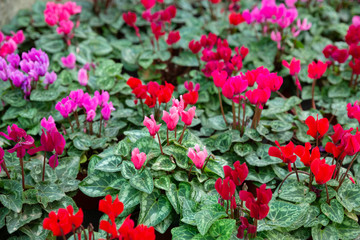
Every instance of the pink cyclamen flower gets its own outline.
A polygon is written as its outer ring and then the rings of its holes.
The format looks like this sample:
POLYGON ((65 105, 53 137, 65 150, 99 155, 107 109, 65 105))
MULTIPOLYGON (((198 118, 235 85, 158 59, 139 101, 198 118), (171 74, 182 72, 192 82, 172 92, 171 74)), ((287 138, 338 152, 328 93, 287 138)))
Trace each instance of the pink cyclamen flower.
POLYGON ((290 71, 290 75, 294 76, 294 75, 299 73, 301 69, 300 60, 296 60, 294 56, 290 63, 289 63, 285 60, 282 61, 283 66, 289 69, 290 71))
POLYGON ((213 78, 214 83, 216 87, 218 87, 222 88, 225 83, 227 79, 228 75, 226 71, 222 71, 216 70, 214 71, 213 71, 211 75, 213 78))
POLYGON ((108 102, 110 103, 106 103, 103 107, 101 111, 102 116, 105 121, 109 120, 111 115, 111 112, 115 110, 115 108, 113 106, 112 102, 108 102))
POLYGON ((182 95, 180 95, 180 102, 179 100, 174 98, 172 101, 173 102, 172 107, 176 107, 177 110, 180 115, 181 113, 185 108, 185 103, 183 99, 182 95))
POLYGON ((105 105, 108 101, 110 97, 109 93, 106 91, 102 90, 102 92, 100 95, 99 91, 95 91, 94 94, 94 98, 95 96, 98 100, 98 103, 101 107, 105 105))
POLYGON ((155 119, 154 120, 154 115, 150 115, 151 119, 145 116, 143 123, 148 129, 151 136, 154 137, 158 132, 160 128, 161 124, 158 124, 157 126, 155 119))
POLYGON ((233 84, 232 84, 230 80, 226 81, 224 85, 222 87, 222 93, 226 98, 231 99, 235 96, 234 95, 235 92, 233 84))
POLYGON ((277 42, 277 48, 280 49, 281 49, 281 43, 282 37, 280 32, 276 32, 272 31, 271 34, 271 39, 276 42, 277 42))
POLYGON ((54 120, 52 116, 51 115, 47 118, 49 119, 47 121, 45 117, 41 120, 41 126, 47 130, 47 131, 51 131, 54 128, 56 128, 56 125, 54 120))
POLYGON ((205 146, 203 151, 200 151, 200 148, 198 144, 196 144, 194 148, 189 148, 187 156, 191 159, 196 167, 196 168, 201 169, 202 169, 203 166, 205 161, 208 156, 208 154, 206 149, 205 146))
POLYGON ((184 86, 187 90, 191 92, 194 91, 199 91, 200 89, 200 84, 198 83, 197 82, 194 87, 194 83, 191 81, 185 81, 184 86))
POLYGON ((183 121, 185 125, 190 126, 192 123, 193 117, 194 119, 196 107, 194 106, 190 108, 187 112, 185 111, 181 112, 181 116, 182 120, 183 121))
POLYGON ((145 153, 143 152, 140 153, 139 149, 138 148, 134 148, 132 151, 131 161, 132 161, 134 165, 137 170, 141 169, 141 168, 145 162, 147 157, 145 153))
POLYGON ((234 91, 234 94, 237 95, 241 93, 246 90, 248 86, 248 82, 246 78, 240 75, 239 76, 235 76, 228 79, 233 87, 234 91))
POLYGON ((70 100, 69 97, 65 97, 67 98, 64 98, 59 102, 55 105, 55 109, 59 111, 61 115, 65 118, 67 118, 71 112, 75 109, 76 105, 74 101, 70 100))
POLYGON ((71 69, 73 69, 75 66, 76 61, 76 57, 74 53, 70 53, 67 57, 61 57, 61 61, 64 66, 65 67, 71 69))
POLYGON ((179 114, 177 108, 175 106, 170 108, 170 113, 166 112, 168 111, 163 111, 163 115, 162 120, 167 124, 167 128, 171 131, 173 131, 176 127, 179 120, 179 114))
POLYGON ((74 23, 70 20, 63 20, 59 22, 59 27, 57 29, 57 33, 60 34, 65 33, 63 34, 68 35, 72 30, 74 26, 74 23))
POLYGON ((352 25, 356 26, 360 26, 360 16, 353 16, 352 21, 352 25))
POLYGON ((87 71, 83 68, 81 68, 78 72, 78 80, 80 84, 80 85, 85 86, 87 85, 88 81, 88 76, 87 71))
POLYGON ((297 20, 297 27, 300 29, 298 30, 305 31, 306 31, 310 29, 312 25, 310 22, 308 24, 306 17, 303 21, 302 23, 300 19, 297 20))
POLYGON ((91 109, 92 110, 90 110, 86 113, 87 115, 86 114, 86 119, 88 122, 92 122, 94 119, 96 115, 96 112, 95 111, 91 109))
POLYGON ((291 8, 295 8, 295 3, 299 0, 285 0, 285 3, 287 7, 291 8))

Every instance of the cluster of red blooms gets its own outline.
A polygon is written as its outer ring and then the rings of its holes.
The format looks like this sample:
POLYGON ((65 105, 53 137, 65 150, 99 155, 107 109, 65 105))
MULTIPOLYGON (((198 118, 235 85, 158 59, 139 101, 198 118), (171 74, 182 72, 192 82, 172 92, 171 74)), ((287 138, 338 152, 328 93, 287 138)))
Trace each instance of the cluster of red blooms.
POLYGON ((23 42, 24 42, 25 38, 25 37, 22 30, 17 31, 16 33, 12 32, 12 36, 5 36, 0 30, 0 57, 6 58, 5 57, 8 55, 14 53, 17 48, 17 46, 23 42))
MULTIPOLYGON (((162 10, 156 12, 152 13, 152 9, 156 4, 156 0, 140 0, 146 10, 142 14, 143 19, 144 19, 151 24, 151 29, 157 42, 161 36, 165 35, 165 26, 167 22, 171 26, 171 21, 176 15, 177 8, 173 4, 162 10)), ((123 14, 123 19, 127 25, 134 28, 136 32, 136 35, 140 38, 139 28, 136 25, 137 18, 136 13, 130 11, 123 14)), ((180 35, 179 31, 169 31, 168 36, 166 41, 168 45, 172 45, 180 40, 180 35)), ((163 0, 157 0, 158 3, 163 3, 163 0)))
MULTIPOLYGON (((113 202, 111 195, 107 195, 104 200, 100 200, 99 205, 99 210, 107 215, 109 219, 108 221, 104 220, 100 221, 100 229, 103 230, 109 234, 108 239, 137 240, 144 239, 155 240, 155 235, 154 228, 143 225, 139 225, 134 228, 134 222, 130 218, 130 214, 125 220, 118 230, 114 219, 123 212, 124 206, 119 200, 117 196, 113 202)), ((57 213, 53 211, 50 212, 48 217, 43 220, 43 228, 52 231, 54 236, 64 236, 72 231, 74 235, 77 234, 78 239, 82 239, 82 231, 85 235, 85 239, 92 240, 93 239, 93 230, 92 226, 88 226, 88 237, 82 225, 83 219, 83 213, 81 208, 75 215, 72 205, 69 205, 66 209, 60 208, 57 213)))
MULTIPOLYGON (((345 156, 352 156, 356 154, 360 151, 360 136, 359 131, 352 135, 353 128, 346 130, 344 130, 340 124, 336 124, 333 128, 335 133, 331 136, 332 142, 328 142, 325 147, 326 152, 333 155, 336 159, 340 160, 337 165, 329 165, 325 163, 325 159, 321 159, 320 152, 318 146, 317 146, 312 149, 310 142, 305 143, 305 146, 299 145, 295 147, 291 141, 285 146, 281 146, 277 141, 275 142, 278 147, 270 147, 268 154, 271 156, 281 159, 283 162, 288 164, 289 171, 292 171, 291 164, 294 164, 298 156, 300 160, 305 166, 310 167, 311 171, 314 175, 315 179, 318 184, 324 184, 332 178, 338 177, 337 176, 343 160, 345 156)), ((327 132, 329 128, 329 124, 328 119, 324 118, 320 119, 309 116, 304 123, 309 127, 307 134, 313 137, 318 142, 327 132)))
POLYGON ((198 96, 198 92, 200 89, 200 85, 198 82, 194 87, 194 83, 190 81, 191 82, 186 81, 184 84, 186 90, 187 88, 188 92, 183 95, 182 95, 184 102, 184 108, 188 107, 186 106, 189 105, 194 105, 197 103, 199 95, 198 96))
POLYGON ((360 24, 359 17, 355 16, 353 19, 352 25, 349 26, 347 33, 345 37, 345 41, 348 45, 348 48, 342 49, 338 49, 338 47, 334 45, 328 45, 324 48, 323 53, 325 57, 329 59, 328 65, 332 65, 334 62, 338 62, 340 64, 345 63, 351 54, 352 58, 349 62, 349 65, 352 70, 352 76, 351 80, 350 85, 353 85, 353 81, 354 75, 358 75, 355 81, 355 86, 357 83, 357 79, 360 72, 360 44, 359 46, 360 40, 360 24))
MULTIPOLYGON (((69 1, 63 4, 51 2, 47 2, 46 7, 44 11, 44 15, 45 21, 49 26, 53 26, 58 25, 56 30, 59 35, 63 34, 67 44, 69 45, 71 44, 71 40, 74 36, 73 32, 72 32, 74 25, 73 21, 69 18, 73 15, 79 14, 82 8, 74 2, 69 1)), ((80 21, 76 21, 76 27, 79 27, 80 21)))
MULTIPOLYGON (((260 220, 266 217, 269 211, 269 207, 268 204, 272 197, 272 193, 270 189, 266 189, 266 184, 264 184, 259 188, 257 190, 257 198, 256 200, 252 193, 243 190, 239 192, 239 196, 241 201, 245 201, 245 206, 249 209, 250 213, 250 217, 254 219, 254 225, 250 224, 249 223, 246 217, 240 217, 242 224, 238 229, 238 233, 237 238, 244 238, 244 232, 247 228, 247 234, 255 234, 257 227, 257 220, 260 220)), ((223 200, 226 200, 228 205, 231 211, 231 215, 234 216, 233 212, 237 209, 239 210, 236 202, 235 195, 236 187, 242 185, 248 175, 249 171, 246 162, 242 164, 238 161, 234 163, 234 169, 229 166, 224 166, 223 168, 225 176, 225 180, 218 178, 215 184, 215 188, 223 200)))
POLYGON ((191 51, 195 54, 199 53, 203 48, 201 59, 202 61, 206 62, 205 66, 202 70, 206 77, 210 77, 213 71, 218 70, 220 71, 225 70, 229 76, 240 71, 243 65, 243 61, 249 51, 248 49, 242 46, 241 48, 237 47, 235 49, 235 55, 233 52, 228 43, 226 39, 223 40, 219 38, 213 33, 209 33, 208 36, 202 34, 200 41, 193 40, 189 43, 189 47, 191 51), (216 49, 212 49, 216 46, 216 49))
POLYGON ((241 13, 238 13, 234 11, 232 11, 229 16, 229 23, 232 25, 236 26, 244 22, 245 22, 245 18, 243 17, 241 13))
POLYGON ((151 81, 146 84, 146 85, 141 82, 141 80, 133 77, 130 77, 127 82, 136 98, 135 103, 137 103, 137 99, 140 99, 140 101, 145 100, 145 104, 150 108, 155 108, 158 102, 160 106, 163 103, 167 103, 170 101, 175 87, 172 84, 165 82, 165 85, 160 85, 156 82, 151 81))

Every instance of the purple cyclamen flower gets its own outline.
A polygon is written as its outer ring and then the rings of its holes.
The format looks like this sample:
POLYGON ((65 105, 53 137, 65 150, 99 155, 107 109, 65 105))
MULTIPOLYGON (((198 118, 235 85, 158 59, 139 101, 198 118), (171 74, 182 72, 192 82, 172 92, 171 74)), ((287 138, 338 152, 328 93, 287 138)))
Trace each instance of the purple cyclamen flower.
POLYGON ((14 69, 17 69, 19 67, 20 61, 20 56, 18 54, 12 53, 13 54, 9 54, 7 57, 7 60, 14 69))
POLYGON ((25 59, 24 59, 20 61, 20 66, 21 70, 25 72, 25 73, 29 73, 34 67, 34 63, 31 61, 29 61, 25 59))
POLYGON ((14 71, 9 74, 9 76, 12 82, 15 87, 21 87, 25 79, 25 78, 24 74, 20 71, 18 70, 16 70, 14 71))
POLYGON ((53 70, 50 74, 48 71, 45 75, 44 84, 49 85, 49 84, 53 84, 57 79, 57 75, 53 70))

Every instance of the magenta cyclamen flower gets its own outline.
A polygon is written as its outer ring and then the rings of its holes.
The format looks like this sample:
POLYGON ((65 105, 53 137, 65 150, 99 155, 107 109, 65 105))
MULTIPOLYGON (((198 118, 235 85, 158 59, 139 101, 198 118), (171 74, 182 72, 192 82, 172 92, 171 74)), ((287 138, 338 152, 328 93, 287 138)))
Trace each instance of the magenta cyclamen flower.
POLYGON ((147 157, 145 153, 143 152, 140 153, 139 149, 138 148, 134 148, 132 152, 131 161, 132 161, 134 165, 137 170, 141 169, 141 168, 145 162, 147 157))
POLYGON ((78 72, 78 80, 80 84, 80 85, 85 86, 87 85, 88 81, 88 76, 87 71, 83 68, 81 68, 78 72))
POLYGON ((111 115, 111 112, 115 110, 115 108, 113 106, 112 102, 108 102, 110 103, 105 103, 101 111, 102 116, 105 121, 109 120, 111 115))
POLYGON ((201 169, 202 169, 203 166, 205 161, 208 156, 208 154, 206 149, 205 146, 203 151, 200 151, 200 148, 198 144, 196 144, 194 148, 189 148, 187 156, 191 159, 196 167, 196 168, 201 169))
POLYGON ((61 61, 64 66, 65 67, 71 69, 73 69, 75 66, 76 61, 76 57, 74 53, 70 53, 67 57, 61 57, 61 61))
POLYGON ((47 130, 47 131, 51 131, 54 128, 56 128, 56 125, 54 120, 52 116, 51 115, 47 118, 49 119, 47 121, 45 117, 41 120, 41 126, 47 130))
POLYGON ((192 107, 186 111, 181 112, 181 118, 185 125, 190 126, 192 123, 193 117, 194 119, 196 107, 194 106, 192 107))
POLYGON ((176 107, 177 110, 180 115, 181 113, 185 108, 185 103, 184 103, 182 95, 180 95, 180 102, 179 100, 174 98, 172 101, 173 102, 172 107, 176 107))
POLYGON ((159 130, 161 125, 162 124, 158 124, 157 126, 155 119, 154 120, 154 115, 151 115, 151 119, 149 119, 149 118, 145 116, 143 123, 145 127, 146 126, 148 128, 150 135, 154 137, 159 130))
POLYGON ((43 83, 47 85, 52 84, 57 80, 57 75, 53 70, 50 74, 48 71, 45 75, 45 79, 44 79, 43 83))
POLYGON ((102 92, 100 95, 99 91, 95 91, 94 94, 94 98, 95 96, 98 100, 98 103, 101 107, 105 105, 108 101, 110 97, 109 93, 106 91, 102 90, 102 92))
POLYGON ((228 74, 227 73, 226 71, 222 71, 216 70, 214 71, 213 71, 211 75, 212 75, 215 86, 218 87, 222 88, 225 83, 227 79, 228 74))
POLYGON ((34 145, 34 140, 31 136, 27 134, 25 130, 20 128, 15 124, 11 125, 13 126, 8 126, 7 129, 8 134, 6 134, 2 132, 0 132, 0 136, 2 136, 9 140, 16 142, 16 145, 11 149, 7 151, 10 153, 17 152, 17 157, 22 159, 25 155, 27 150, 33 147, 34 145))
POLYGON ((176 107, 171 107, 170 109, 170 113, 166 112, 168 111, 163 111, 163 115, 162 119, 167 125, 168 130, 173 131, 176 127, 179 120, 179 114, 176 107))
POLYGON ((59 111, 61 115, 65 118, 67 118, 71 112, 75 109, 76 109, 76 105, 74 101, 70 100, 69 97, 65 97, 67 98, 64 98, 59 102, 55 105, 55 109, 59 111))

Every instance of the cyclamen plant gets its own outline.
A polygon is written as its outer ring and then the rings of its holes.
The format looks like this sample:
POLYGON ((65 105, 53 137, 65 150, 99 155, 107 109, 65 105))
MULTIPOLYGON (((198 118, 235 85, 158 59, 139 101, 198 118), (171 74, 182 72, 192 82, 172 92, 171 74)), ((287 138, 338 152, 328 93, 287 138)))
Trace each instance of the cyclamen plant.
MULTIPOLYGON (((130 219, 130 214, 125 220, 119 228, 117 228, 115 220, 124 210, 124 204, 120 202, 117 195, 113 202, 111 195, 107 195, 104 200, 99 200, 99 211, 100 211, 106 214, 109 220, 101 220, 99 228, 107 233, 107 237, 104 239, 114 239, 116 238, 125 240, 140 239, 144 239, 155 240, 155 232, 153 227, 148 227, 141 224, 134 228, 134 221, 130 219)), ((91 222, 86 231, 82 224, 84 215, 81 207, 78 212, 74 214, 74 208, 70 205, 65 208, 58 209, 57 214, 54 210, 50 212, 48 217, 43 220, 43 228, 51 231, 54 236, 62 237, 62 239, 66 239, 66 235, 71 232, 72 232, 74 238, 80 239, 84 238, 90 240, 102 239, 97 237, 91 222)))
POLYGON ((25 99, 30 97, 32 90, 37 89, 42 76, 43 77, 42 82, 45 89, 48 89, 50 85, 54 83, 57 79, 57 75, 54 71, 48 72, 49 63, 49 59, 47 54, 40 49, 40 50, 33 48, 27 52, 23 52, 21 57, 17 54, 11 54, 7 56, 6 60, 0 56, 0 78, 4 81, 9 81, 13 89, 14 87, 23 89, 25 99))

